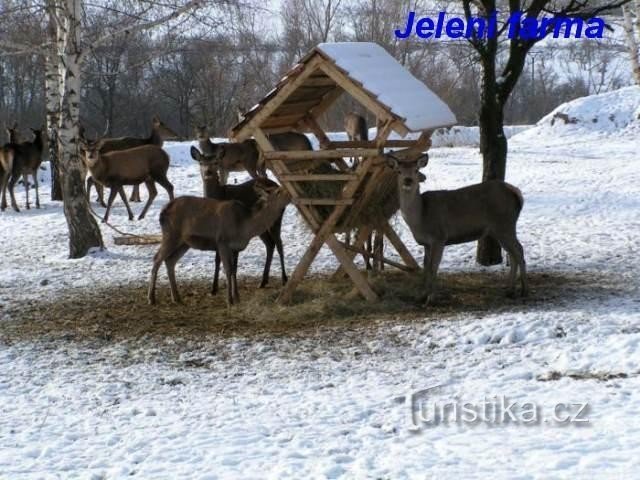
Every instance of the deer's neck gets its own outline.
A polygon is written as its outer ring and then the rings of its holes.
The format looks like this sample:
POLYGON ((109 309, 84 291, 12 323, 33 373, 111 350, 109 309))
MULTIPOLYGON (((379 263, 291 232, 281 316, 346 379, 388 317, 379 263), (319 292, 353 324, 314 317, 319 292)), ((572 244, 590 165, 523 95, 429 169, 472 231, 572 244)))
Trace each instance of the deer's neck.
POLYGON ((405 221, 409 226, 411 230, 418 227, 421 222, 424 206, 422 197, 418 189, 411 192, 404 192, 401 186, 399 190, 400 208, 405 221))
POLYGON ((268 200, 265 207, 253 213, 244 224, 244 233, 243 237, 248 238, 252 238, 263 233, 271 227, 279 216, 282 214, 282 210, 287 206, 288 199, 281 196, 272 200, 268 200))
POLYGON ((204 192, 205 197, 220 200, 224 199, 225 195, 225 188, 217 182, 213 180, 203 180, 204 192))
POLYGON ((164 141, 162 136, 156 128, 152 128, 152 131, 150 136, 148 139, 148 144, 156 145, 157 146, 162 147, 164 141))

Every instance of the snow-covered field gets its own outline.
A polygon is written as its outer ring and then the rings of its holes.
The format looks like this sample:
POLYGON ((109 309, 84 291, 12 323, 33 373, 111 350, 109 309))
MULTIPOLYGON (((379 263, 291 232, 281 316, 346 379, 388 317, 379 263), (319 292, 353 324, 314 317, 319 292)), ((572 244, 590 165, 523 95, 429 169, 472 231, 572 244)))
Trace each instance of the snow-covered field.
MULTIPOLYGON (((640 468, 640 180, 640 87, 562 107, 564 113, 591 119, 596 105, 616 106, 614 127, 603 120, 566 125, 545 121, 511 138, 507 179, 522 189, 526 200, 518 229, 532 274, 573 278, 571 300, 544 302, 534 288, 531 301, 510 302, 492 312, 467 311, 441 317, 428 314, 411 319, 374 318, 346 331, 334 322, 278 336, 210 335, 200 338, 150 338, 74 340, 74 336, 52 339, 14 341, 0 328, 0 479, 83 478, 103 479, 324 478, 635 478, 640 468), (539 422, 484 422, 435 425, 429 421, 432 402, 453 403, 499 402, 502 397, 521 406, 530 401, 539 407, 539 422), (556 404, 589 404, 580 415, 588 423, 559 423, 553 414, 556 404), (410 417, 412 393, 416 404, 430 407, 410 417), (178 358, 165 353, 179 348, 178 358), (438 389, 415 393, 438 384, 438 389)), ((89 296, 96 285, 140 286, 147 281, 154 247, 114 247, 110 230, 103 228, 107 249, 80 260, 66 260, 66 226, 60 205, 49 200, 47 187, 42 189, 42 210, 0 213, 0 321, 4 326, 20 320, 20 307, 51 300, 70 290, 89 296)), ((426 188, 449 188, 473 183, 480 177, 481 163, 477 147, 432 148, 426 188)), ((179 194, 200 193, 199 173, 185 143, 166 146, 172 158, 170 177, 179 194)), ((286 264, 291 271, 310 236, 291 206, 285 217, 286 264)), ((177 267, 178 282, 211 278, 212 254, 191 251, 177 267)), ((131 232, 157 232, 157 215, 167 196, 162 191, 146 220, 129 223, 119 202, 111 216, 115 226, 131 232)), ((481 272, 473 262, 475 246, 471 244, 446 249, 442 272, 481 272)), ((262 244, 254 241, 240 259, 242 273, 255 283, 262 267, 262 244)), ((324 249, 314 265, 315 271, 330 272, 337 263, 324 249)), ((403 237, 418 258, 422 256, 400 219, 396 221, 403 237)), ((166 277, 162 271, 158 301, 169 302, 166 277)), ((556 417, 567 413, 561 405, 556 417)))

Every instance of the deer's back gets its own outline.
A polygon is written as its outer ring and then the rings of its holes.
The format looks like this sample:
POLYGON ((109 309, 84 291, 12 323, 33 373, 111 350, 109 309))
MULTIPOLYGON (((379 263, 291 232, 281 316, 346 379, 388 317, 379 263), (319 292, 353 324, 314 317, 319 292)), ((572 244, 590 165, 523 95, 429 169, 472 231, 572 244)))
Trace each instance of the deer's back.
POLYGON ((306 135, 295 132, 287 132, 283 133, 270 135, 269 138, 276 150, 311 150, 312 147, 310 142, 306 135))
POLYGON ((117 138, 103 139, 103 146, 101 149, 101 153, 107 153, 115 151, 125 150, 145 145, 149 143, 147 139, 132 137, 121 137, 117 138))

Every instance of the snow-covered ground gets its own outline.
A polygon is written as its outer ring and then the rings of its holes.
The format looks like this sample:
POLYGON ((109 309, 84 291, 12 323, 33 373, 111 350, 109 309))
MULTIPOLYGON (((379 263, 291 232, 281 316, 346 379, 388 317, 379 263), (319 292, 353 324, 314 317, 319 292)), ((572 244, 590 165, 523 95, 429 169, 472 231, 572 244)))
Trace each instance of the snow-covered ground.
MULTIPOLYGON (((545 121, 511 138, 507 179, 522 189, 526 200, 518 229, 532 274, 572 278, 570 301, 539 298, 534 288, 530 302, 509 302, 492 312, 469 311, 441 317, 428 312, 413 319, 376 318, 347 329, 334 322, 278 336, 212 335, 196 339, 105 338, 13 341, 0 330, 0 479, 54 478, 151 478, 155 479, 280 478, 635 478, 640 468, 640 204, 639 125, 640 88, 635 87, 605 98, 607 106, 624 105, 625 121, 612 128, 603 121, 567 125, 545 121), (539 406, 539 421, 528 426, 520 422, 434 425, 428 421, 431 402, 454 403, 499 402, 502 396, 521 407, 528 402, 539 406), (589 423, 559 424, 553 413, 557 404, 589 404, 580 416, 589 423), (416 404, 430 407, 410 418, 412 392, 416 404), (181 349, 177 359, 165 351, 181 349), (415 393, 438 384, 438 389, 415 393)), ((114 247, 110 230, 103 228, 108 249, 80 260, 66 260, 66 226, 60 205, 49 200, 47 187, 42 189, 42 210, 0 213, 0 322, 19 322, 20 306, 53 299, 70 289, 90 296, 95 285, 140 286, 147 281, 154 247, 114 247)), ((481 161, 476 147, 432 148, 426 188, 449 188, 473 183, 480 177, 481 161)), ((179 194, 200 193, 200 176, 185 144, 167 145, 173 163, 169 175, 179 194)), ((286 264, 291 270, 311 237, 291 207, 285 217, 286 264)), ((177 267, 178 281, 210 279, 212 254, 191 251, 177 267)), ((484 271, 474 263, 474 244, 447 248, 442 269, 443 273, 484 271)), ((157 232, 157 215, 167 196, 161 192, 146 221, 130 223, 120 202, 112 213, 113 224, 130 232, 157 232)), ((262 267, 262 245, 255 241, 240 259, 242 273, 257 278, 262 267)), ((590 119, 601 96, 562 107, 561 112, 590 119)), ((324 249, 314 265, 315 271, 331 271, 337 263, 324 249)), ((396 221, 402 236, 418 258, 422 256, 400 219, 396 221)), ((160 279, 159 302, 169 303, 164 271, 160 279)))

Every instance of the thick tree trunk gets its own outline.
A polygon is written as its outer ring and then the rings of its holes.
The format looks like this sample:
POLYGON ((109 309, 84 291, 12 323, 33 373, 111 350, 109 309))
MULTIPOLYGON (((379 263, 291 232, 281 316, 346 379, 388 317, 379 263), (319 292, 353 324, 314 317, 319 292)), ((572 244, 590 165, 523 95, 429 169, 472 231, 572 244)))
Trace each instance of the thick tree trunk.
POLYGON ((64 91, 61 124, 59 131, 60 161, 60 170, 62 182, 64 212, 69 230, 70 259, 84 257, 92 247, 104 247, 99 227, 91 213, 84 186, 85 171, 81 163, 78 146, 79 132, 79 116, 81 84, 81 59, 79 27, 81 16, 81 0, 65 0, 66 30, 66 44, 63 51, 59 51, 59 58, 65 67, 64 91))
MULTIPOLYGON (((507 142, 503 129, 503 106, 498 99, 498 92, 494 67, 489 68, 485 65, 483 71, 483 79, 479 120, 480 128, 480 148, 483 158, 483 181, 496 179, 505 180, 507 149, 507 142)), ((485 237, 478 242, 476 258, 478 263, 485 266, 501 264, 503 259, 500 245, 496 240, 490 237, 485 237)))

